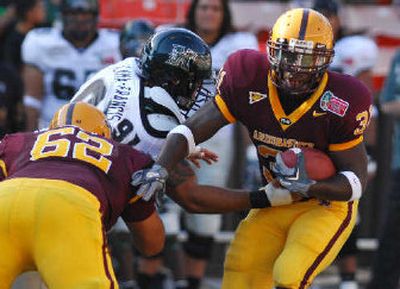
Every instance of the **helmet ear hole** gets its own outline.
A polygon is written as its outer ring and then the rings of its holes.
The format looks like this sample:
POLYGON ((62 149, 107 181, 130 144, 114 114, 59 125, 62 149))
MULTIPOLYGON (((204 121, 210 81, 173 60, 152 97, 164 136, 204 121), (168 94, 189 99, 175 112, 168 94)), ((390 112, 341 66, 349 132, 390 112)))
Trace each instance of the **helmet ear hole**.
POLYGON ((154 35, 144 46, 140 61, 141 71, 142 77, 149 81, 152 85, 164 88, 172 97, 180 108, 184 110, 190 109, 195 100, 195 92, 198 87, 197 82, 201 82, 206 79, 211 78, 211 54, 208 47, 201 38, 189 30, 181 28, 171 28, 162 30, 154 35))

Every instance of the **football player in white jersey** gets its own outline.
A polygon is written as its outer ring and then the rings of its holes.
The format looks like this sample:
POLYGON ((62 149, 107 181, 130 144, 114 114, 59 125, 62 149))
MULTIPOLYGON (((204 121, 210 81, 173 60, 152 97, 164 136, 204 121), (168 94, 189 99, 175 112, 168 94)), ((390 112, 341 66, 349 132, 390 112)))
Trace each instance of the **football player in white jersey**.
MULTIPOLYGON (((141 256, 137 258, 138 267, 135 282, 134 257, 134 250, 131 237, 129 233, 129 229, 120 217, 108 235, 113 257, 116 261, 116 266, 118 269, 118 281, 121 289, 133 289, 137 288, 136 284, 141 285, 142 280, 148 271, 155 272, 154 267, 159 267, 160 271, 163 263, 159 260, 163 257, 147 257, 141 256)), ((154 33, 154 26, 150 21, 143 19, 137 19, 126 22, 120 33, 120 43, 119 47, 123 59, 130 57, 139 57, 144 46, 147 41, 154 33)), ((162 281, 165 274, 157 273, 152 277, 157 282, 162 281)), ((169 227, 162 218, 165 228, 169 227)))
POLYGON ((112 30, 97 29, 99 8, 97 0, 62 0, 60 5, 62 20, 62 28, 57 27, 51 28, 41 28, 32 30, 25 38, 22 48, 22 56, 24 64, 24 74, 25 90, 24 103, 26 108, 27 122, 27 130, 46 127, 55 111, 70 100, 79 87, 83 84, 89 75, 107 66, 120 60, 118 34, 112 30))
MULTIPOLYGON (((231 13, 227 0, 193 0, 189 9, 186 21, 186 28, 198 34, 206 43, 210 48, 212 59, 212 69, 214 74, 217 74, 222 67, 228 57, 233 53, 240 49, 253 49, 258 50, 258 42, 256 38, 253 34, 246 32, 236 32, 233 27, 231 13)), ((207 263, 212 253, 215 234, 219 231, 222 219, 222 215, 214 215, 194 214, 184 213, 185 225, 189 236, 188 241, 183 244, 185 255, 185 263, 187 289, 198 289, 201 284, 201 280, 205 273, 207 263)), ((210 149, 219 156, 219 161, 215 164, 211 166, 204 166, 196 171, 196 175, 200 184, 208 184, 218 186, 226 186, 229 178, 230 169, 234 162, 234 152, 238 149, 243 149, 238 147, 242 142, 235 142, 235 134, 241 131, 237 125, 230 125, 223 128, 209 140, 202 144, 202 147, 210 149)), ((206 87, 215 95, 215 84, 212 83, 206 87)), ((240 162, 238 154, 236 154, 235 159, 240 162)))
MULTIPOLYGON (((211 58, 209 48, 197 35, 183 28, 171 28, 156 33, 144 47, 141 58, 128 58, 102 70, 85 83, 75 95, 72 101, 84 101, 94 104, 105 113, 112 128, 112 135, 114 139, 124 143, 130 144, 134 147, 150 154, 154 157, 158 155, 169 131, 184 120, 182 114, 193 107, 195 102, 207 97, 206 93, 199 92, 202 82, 211 76, 211 58)), ((190 212, 215 213, 237 211, 260 205, 258 202, 260 191, 250 192, 198 185, 194 172, 186 162, 181 162, 170 175, 167 185, 167 193, 176 202, 190 212)), ((151 285, 147 288, 156 289, 156 285, 151 285)), ((286 189, 280 193, 287 194, 286 189)))
MULTIPOLYGON (((130 144, 136 148, 149 153, 155 158, 158 154, 166 136, 169 131, 184 120, 183 113, 191 108, 203 80, 211 76, 211 56, 208 48, 199 38, 192 33, 184 29, 174 29, 161 33, 152 41, 146 47, 142 59, 131 57, 102 70, 82 86, 73 99, 88 101, 104 111, 112 128, 114 139, 120 142, 130 144), (182 65, 191 70, 186 72, 181 69, 174 69, 174 65, 182 65), (191 96, 190 100, 184 96, 191 96), (153 86, 154 83, 161 86, 153 86), (167 90, 171 92, 171 97, 167 90)), ((167 277, 160 270, 163 263, 161 255, 150 258, 139 258, 137 280, 140 289, 160 289, 165 287, 167 277)), ((163 220, 168 236, 175 236, 179 231, 179 221, 178 210, 173 202, 168 201, 165 209, 162 210, 163 220)), ((133 54, 134 50, 132 45, 124 45, 130 42, 123 38, 121 42, 122 52, 133 54)), ((120 35, 122 36, 130 34, 130 30, 133 26, 128 24, 120 35)), ((128 287, 131 282, 124 280, 119 285, 128 287)), ((124 228, 117 223, 115 231, 123 231, 124 228)), ((134 22, 134 27, 141 23, 134 22)), ((204 100, 206 95, 202 93, 204 100)))

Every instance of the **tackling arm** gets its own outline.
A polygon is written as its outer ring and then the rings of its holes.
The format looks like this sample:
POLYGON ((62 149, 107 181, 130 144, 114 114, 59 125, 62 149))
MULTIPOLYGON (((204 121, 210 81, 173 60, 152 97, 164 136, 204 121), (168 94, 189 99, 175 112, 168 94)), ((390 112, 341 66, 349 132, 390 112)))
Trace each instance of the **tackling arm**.
POLYGON ((182 207, 189 212, 194 213, 220 213, 244 210, 251 208, 250 196, 250 192, 248 192, 237 190, 233 190, 210 186, 199 185, 193 170, 187 162, 183 161, 177 164, 175 168, 171 172, 167 184, 167 194, 182 207))
POLYGON ((287 190, 283 188, 275 188, 272 183, 256 191, 235 190, 226 188, 203 185, 198 184, 196 176, 188 163, 183 161, 178 163, 175 168, 171 171, 167 184, 167 194, 182 207, 189 212, 194 213, 222 213, 238 211, 254 208, 262 208, 291 203, 300 199, 297 194, 291 193, 287 190))
MULTIPOLYGON (((195 144, 198 144, 208 139, 212 136, 222 127, 229 123, 227 121, 213 102, 209 102, 202 107, 199 111, 185 122, 184 125, 189 128, 193 136, 195 144)), ((166 142, 156 162, 167 169, 169 171, 180 161, 184 159, 189 153, 189 144, 187 139, 181 134, 173 133, 168 135, 166 142)))

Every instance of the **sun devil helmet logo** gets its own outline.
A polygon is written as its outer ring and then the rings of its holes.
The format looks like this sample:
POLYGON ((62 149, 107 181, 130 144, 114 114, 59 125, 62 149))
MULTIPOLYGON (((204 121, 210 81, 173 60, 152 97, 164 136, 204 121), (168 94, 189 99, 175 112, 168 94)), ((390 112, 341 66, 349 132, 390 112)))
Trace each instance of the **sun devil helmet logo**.
POLYGON ((192 63, 197 59, 198 55, 195 51, 182 45, 177 44, 173 44, 173 48, 171 52, 169 53, 169 57, 166 62, 166 63, 176 67, 178 67, 188 72, 190 71, 191 63, 192 63))

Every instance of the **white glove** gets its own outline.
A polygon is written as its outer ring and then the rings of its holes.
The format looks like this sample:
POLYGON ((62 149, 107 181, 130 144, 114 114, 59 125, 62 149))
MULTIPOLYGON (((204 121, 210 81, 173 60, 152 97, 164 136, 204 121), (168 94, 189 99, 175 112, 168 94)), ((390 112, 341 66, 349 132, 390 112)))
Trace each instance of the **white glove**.
POLYGON ((292 204, 294 200, 293 199, 290 191, 285 188, 281 187, 277 187, 272 183, 274 182, 270 182, 269 184, 259 189, 259 190, 264 191, 272 207, 273 206, 278 206, 292 204))

